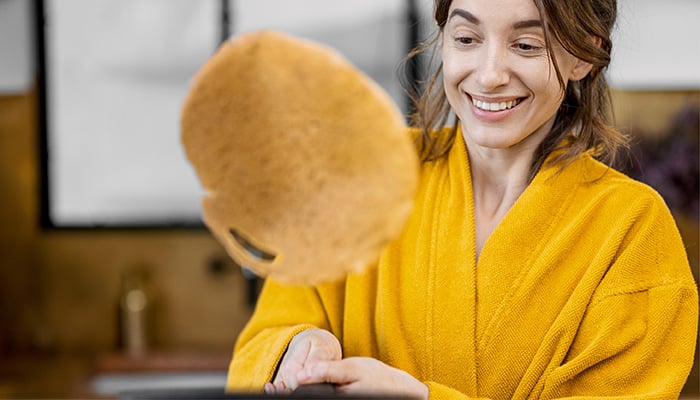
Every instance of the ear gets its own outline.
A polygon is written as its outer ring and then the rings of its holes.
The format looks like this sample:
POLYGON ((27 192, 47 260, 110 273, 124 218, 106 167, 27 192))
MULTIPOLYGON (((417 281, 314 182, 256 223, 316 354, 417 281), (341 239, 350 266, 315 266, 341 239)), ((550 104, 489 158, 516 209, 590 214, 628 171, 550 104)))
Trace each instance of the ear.
MULTIPOLYGON (((570 79, 572 81, 578 81, 586 77, 592 69, 593 65, 583 60, 577 59, 575 63, 572 68, 570 79)), ((596 36, 597 37, 593 37, 594 44, 599 47, 601 44, 601 38, 596 36)))

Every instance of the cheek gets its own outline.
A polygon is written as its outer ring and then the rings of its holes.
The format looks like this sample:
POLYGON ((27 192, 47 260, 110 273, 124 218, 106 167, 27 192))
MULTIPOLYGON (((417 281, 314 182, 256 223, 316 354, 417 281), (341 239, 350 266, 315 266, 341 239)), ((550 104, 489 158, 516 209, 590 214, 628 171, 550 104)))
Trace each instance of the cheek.
POLYGON ((443 67, 442 71, 444 86, 444 88, 448 97, 456 95, 459 91, 459 85, 464 79, 465 74, 463 66, 456 60, 448 58, 443 58, 443 67))
POLYGON ((541 91, 544 97, 548 103, 552 104, 552 108, 553 107, 557 109, 563 100, 564 96, 564 90, 561 86, 559 82, 556 78, 556 74, 557 73, 553 72, 552 78, 545 82, 542 86, 541 91))
MULTIPOLYGON (((549 61, 548 65, 541 67, 541 76, 545 76, 549 79, 541 79, 540 86, 540 91, 546 93, 546 97, 559 104, 563 99, 566 88, 561 85, 557 77, 557 72, 553 64, 549 61)), ((573 67, 573 57, 567 53, 556 53, 559 69, 562 79, 566 85, 571 77, 571 71, 573 67)))
POLYGON ((450 74, 443 70, 443 88, 448 102, 452 109, 456 111, 459 107, 459 100, 461 95, 461 91, 459 89, 459 85, 460 81, 450 74))
POLYGON ((443 47, 441 55, 442 57, 442 74, 448 90, 458 90, 458 86, 474 74, 477 69, 478 65, 479 54, 472 51, 466 52, 447 47, 443 47))
MULTIPOLYGON (((535 99, 540 101, 540 103, 545 103, 550 104, 554 102, 559 103, 563 98, 563 91, 558 80, 556 71, 550 62, 543 60, 525 66, 521 69, 520 77, 523 82, 535 96, 535 99)), ((563 77, 566 81, 568 77, 562 69, 563 77)))
POLYGON ((453 82, 457 79, 456 77, 459 73, 459 62, 451 49, 443 42, 441 45, 441 52, 442 68, 443 80, 446 82, 453 82))

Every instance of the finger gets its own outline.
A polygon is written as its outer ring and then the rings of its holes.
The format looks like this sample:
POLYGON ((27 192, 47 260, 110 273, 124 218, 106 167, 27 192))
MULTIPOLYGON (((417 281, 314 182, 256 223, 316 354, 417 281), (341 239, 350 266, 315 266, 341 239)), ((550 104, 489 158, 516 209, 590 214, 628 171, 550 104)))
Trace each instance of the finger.
POLYGON ((298 384, 296 376, 300 368, 288 368, 279 371, 273 383, 279 388, 280 387, 283 389, 291 388, 292 390, 298 386, 298 384))
POLYGON ((281 376, 280 379, 275 382, 275 386, 277 389, 278 393, 285 393, 290 392, 295 389, 299 386, 296 376, 298 371, 296 368, 281 376))
POLYGON ((349 360, 342 360, 340 361, 318 362, 301 371, 297 376, 297 381, 303 384, 322 382, 327 382, 337 384, 345 384, 355 382, 361 378, 359 372, 349 360))
POLYGON ((296 377, 299 385, 305 385, 321 383, 327 383, 323 374, 311 372, 310 371, 315 368, 316 364, 310 365, 298 372, 296 377))
POLYGON ((289 393, 292 391, 286 385, 284 381, 279 381, 275 386, 275 393, 289 393))

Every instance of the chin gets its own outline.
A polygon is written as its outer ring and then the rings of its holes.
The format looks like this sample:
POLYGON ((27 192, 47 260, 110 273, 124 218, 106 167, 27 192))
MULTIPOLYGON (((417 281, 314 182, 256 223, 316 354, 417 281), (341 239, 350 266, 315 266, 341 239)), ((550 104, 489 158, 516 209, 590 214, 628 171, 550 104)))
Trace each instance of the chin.
POLYGON ((497 130, 490 130, 488 131, 480 131, 472 133, 465 133, 464 135, 467 143, 481 147, 492 149, 507 149, 517 145, 522 141, 515 139, 497 130))

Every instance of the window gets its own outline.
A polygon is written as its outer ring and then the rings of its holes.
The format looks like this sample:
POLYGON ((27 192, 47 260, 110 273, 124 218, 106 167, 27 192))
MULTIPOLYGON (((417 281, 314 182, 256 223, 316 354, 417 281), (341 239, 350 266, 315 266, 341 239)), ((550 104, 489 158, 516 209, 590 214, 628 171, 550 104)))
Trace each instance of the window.
POLYGON ((407 22, 407 0, 356 0, 352 2, 337 0, 38 0, 37 13, 44 16, 44 24, 39 24, 40 74, 43 78, 44 132, 43 139, 44 165, 42 211, 43 226, 63 228, 114 227, 201 227, 200 210, 201 190, 194 171, 187 161, 180 144, 179 111, 191 77, 213 53, 223 38, 249 30, 276 29, 333 46, 386 89, 402 107, 406 104, 397 76, 398 65, 408 50, 410 33, 416 26, 407 22))

